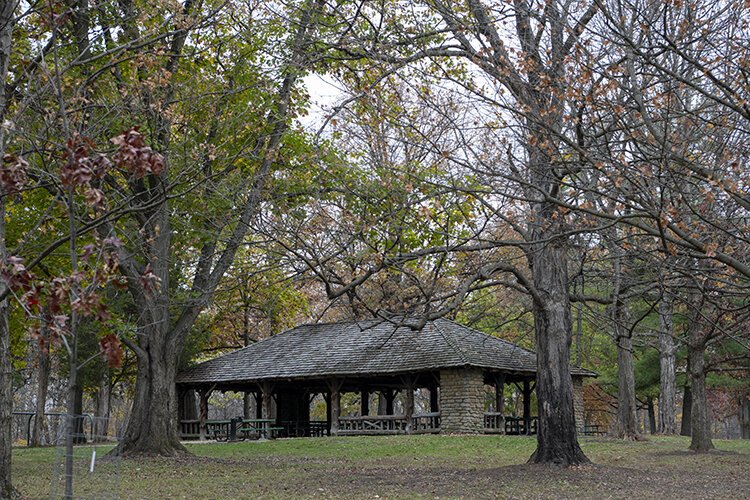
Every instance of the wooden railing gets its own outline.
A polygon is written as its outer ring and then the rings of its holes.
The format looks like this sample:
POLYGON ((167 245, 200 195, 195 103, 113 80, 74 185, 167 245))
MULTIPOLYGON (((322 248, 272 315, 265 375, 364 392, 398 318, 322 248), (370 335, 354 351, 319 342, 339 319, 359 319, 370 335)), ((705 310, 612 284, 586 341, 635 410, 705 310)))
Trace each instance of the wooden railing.
POLYGON ((505 433, 509 435, 533 435, 537 433, 538 417, 531 417, 530 419, 528 432, 527 433, 526 423, 522 417, 505 417, 505 433))
POLYGON ((505 418, 503 413, 495 412, 484 412, 484 432, 492 434, 501 434, 505 433, 505 418))
POLYGON ((179 431, 181 439, 196 439, 200 437, 200 420, 180 420, 179 423, 179 431))
MULTIPOLYGON (((343 435, 366 434, 370 435, 387 434, 405 434, 407 431, 407 418, 403 415, 381 415, 377 416, 365 416, 339 417, 339 434, 343 435)), ((437 433, 440 429, 440 412, 415 415, 412 418, 412 432, 417 433, 437 433)))
POLYGON ((439 433, 440 429, 440 412, 432 412, 434 413, 429 413, 414 415, 412 420, 414 424, 412 428, 414 433, 439 433))
POLYGON ((366 434, 370 435, 381 434, 401 434, 406 433, 406 417, 401 415, 384 415, 380 416, 365 416, 343 417, 339 418, 339 435, 366 434))

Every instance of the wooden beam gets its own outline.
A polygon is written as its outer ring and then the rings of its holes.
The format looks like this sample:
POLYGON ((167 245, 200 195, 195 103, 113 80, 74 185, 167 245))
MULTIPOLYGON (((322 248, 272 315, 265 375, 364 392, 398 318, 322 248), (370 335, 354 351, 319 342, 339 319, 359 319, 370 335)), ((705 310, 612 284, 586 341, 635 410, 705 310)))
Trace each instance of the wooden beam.
POLYGON ((341 395, 340 390, 343 384, 343 381, 339 379, 332 379, 328 381, 330 393, 330 434, 334 436, 338 435, 339 428, 340 406, 340 397, 341 395))
POLYGON ((368 416, 369 414, 369 398, 370 394, 368 390, 365 390, 361 391, 361 412, 360 412, 362 416, 368 416))
POLYGON ((504 395, 505 375, 502 373, 498 373, 494 375, 495 395, 495 411, 499 413, 504 413, 504 395))
POLYGON ((209 388, 207 389, 201 389, 197 392, 199 392, 199 439, 202 441, 206 440, 206 432, 205 425, 207 420, 208 412, 208 400, 210 396, 213 391, 213 388, 209 388))
POLYGON ((405 386, 404 390, 406 391, 404 401, 404 412, 406 420, 406 433, 409 434, 413 433, 413 419, 412 419, 414 411, 414 399, 415 381, 414 377, 408 376, 410 377, 405 377, 405 386))
POLYGON ((525 429, 525 434, 530 436, 531 412, 531 391, 529 381, 525 380, 523 383, 523 417, 525 429))

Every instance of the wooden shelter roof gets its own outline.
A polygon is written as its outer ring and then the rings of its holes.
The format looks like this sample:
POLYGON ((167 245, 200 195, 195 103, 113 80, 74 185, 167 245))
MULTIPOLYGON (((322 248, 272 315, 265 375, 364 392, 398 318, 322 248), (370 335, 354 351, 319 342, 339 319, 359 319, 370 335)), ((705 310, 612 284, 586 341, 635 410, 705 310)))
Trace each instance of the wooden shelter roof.
MULTIPOLYGON (((328 377, 390 375, 438 370, 444 368, 475 367, 498 371, 522 374, 536 374, 536 353, 446 319, 437 319, 428 323, 420 330, 412 329, 402 321, 398 324, 380 320, 302 325, 180 372, 177 377, 177 384, 192 385, 212 383, 220 384, 272 380, 295 380, 328 377)), ((595 376, 595 372, 571 366, 572 375, 595 376)))

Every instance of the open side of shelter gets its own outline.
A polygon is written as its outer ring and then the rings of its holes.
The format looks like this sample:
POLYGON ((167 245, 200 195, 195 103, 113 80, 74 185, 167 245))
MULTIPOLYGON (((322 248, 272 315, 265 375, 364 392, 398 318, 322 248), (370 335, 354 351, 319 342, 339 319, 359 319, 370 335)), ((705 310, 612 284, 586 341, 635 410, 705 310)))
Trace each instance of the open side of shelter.
MULTIPOLYGON (((537 370, 535 354, 514 344, 443 319, 428 322, 421 330, 411 329, 407 322, 371 321, 304 325, 181 372, 176 380, 181 403, 179 419, 182 438, 210 438, 228 439, 251 437, 432 433, 482 433, 535 434, 536 426, 532 398, 537 370), (208 420, 208 399, 213 391, 236 391, 254 395, 256 413, 236 420, 208 420), (523 398, 521 415, 504 415, 504 387, 512 385, 523 398), (341 396, 346 393, 359 393, 359 415, 341 415, 341 396), (322 395, 326 404, 326 420, 311 420, 310 405, 316 395, 322 395), (429 400, 420 412, 415 412, 415 393, 429 400), (379 411, 373 412, 370 407, 371 394, 378 394, 379 411), (197 391, 199 404, 196 412, 193 391, 197 391), (488 386, 494 389, 488 402, 488 386), (401 404, 395 405, 397 394, 401 404)), ((583 378, 597 375, 578 367, 571 367, 576 417, 579 428, 583 429, 583 378)))

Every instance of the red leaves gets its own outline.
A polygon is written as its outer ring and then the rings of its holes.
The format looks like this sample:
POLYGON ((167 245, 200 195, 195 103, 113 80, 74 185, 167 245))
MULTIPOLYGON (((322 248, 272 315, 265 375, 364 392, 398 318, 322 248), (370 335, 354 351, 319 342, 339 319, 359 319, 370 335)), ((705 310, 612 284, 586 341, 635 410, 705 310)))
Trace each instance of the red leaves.
POLYGON ((23 187, 27 180, 27 171, 29 166, 27 161, 20 157, 8 154, 3 157, 2 167, 0 170, 0 186, 2 184, 3 194, 11 195, 19 192, 23 187))
POLYGON ((115 137, 111 141, 118 147, 113 157, 117 166, 126 170, 132 174, 135 178, 141 178, 149 174, 157 175, 163 171, 165 166, 165 162, 163 156, 153 151, 150 147, 146 145, 143 136, 136 128, 132 128, 115 137))
POLYGON ((151 262, 146 267, 141 275, 141 283, 146 292, 151 293, 160 289, 161 283, 161 279, 153 273, 151 262))
POLYGON ((77 137, 68 141, 67 147, 65 155, 66 162, 61 169, 60 174, 61 181, 64 186, 73 188, 84 187, 91 191, 90 182, 95 178, 102 178, 107 171, 111 166, 111 162, 103 155, 99 154, 94 151, 94 144, 86 138, 81 137, 77 137))
POLYGON ((7 285, 12 291, 27 293, 34 289, 33 282, 33 275, 25 268, 22 258, 15 256, 9 256, 3 265, 0 274, 7 285))
POLYGON ((100 339, 99 343, 101 355, 106 361, 110 368, 117 368, 121 366, 124 354, 119 338, 115 334, 111 333, 100 339))

